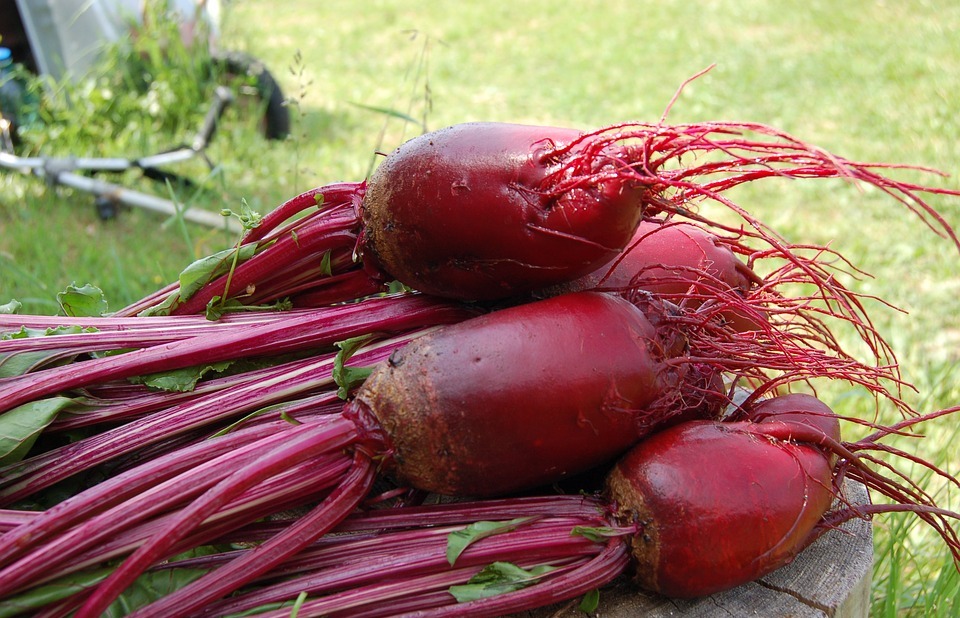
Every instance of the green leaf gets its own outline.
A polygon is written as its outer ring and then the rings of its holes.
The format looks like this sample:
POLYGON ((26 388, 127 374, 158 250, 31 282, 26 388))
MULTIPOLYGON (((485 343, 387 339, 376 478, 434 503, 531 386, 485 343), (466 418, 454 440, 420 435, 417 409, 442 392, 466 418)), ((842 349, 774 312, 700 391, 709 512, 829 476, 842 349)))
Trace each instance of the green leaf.
POLYGON ((395 294, 403 292, 411 292, 413 289, 399 281, 394 280, 387 284, 386 294, 395 294))
POLYGON ((32 371, 45 364, 47 360, 58 356, 58 351, 34 351, 32 352, 22 352, 0 355, 0 378, 19 376, 24 375, 32 371))
POLYGON ((372 367, 349 367, 344 364, 358 349, 372 339, 373 335, 368 334, 348 339, 334 344, 340 349, 335 357, 332 376, 338 387, 338 396, 342 399, 346 399, 350 390, 360 384, 369 376, 373 369, 372 367))
POLYGON ((142 384, 160 390, 174 392, 189 392, 194 390, 198 381, 210 372, 223 373, 233 364, 232 360, 220 361, 222 362, 187 367, 129 378, 129 381, 135 384, 142 384))
POLYGON ((64 397, 54 397, 34 401, 18 406, 0 415, 0 466, 20 461, 27 453, 44 429, 55 420, 58 414, 74 400, 64 397))
POLYGON ((26 338, 43 336, 44 331, 40 329, 28 328, 25 326, 21 326, 19 331, 10 331, 0 334, 0 340, 5 340, 24 339, 26 338))
POLYGON ((12 300, 7 303, 0 305, 0 314, 17 314, 22 307, 22 303, 16 300, 12 300))
POLYGON ((591 614, 595 612, 599 606, 600 594, 599 589, 593 589, 584 596, 579 605, 579 610, 584 613, 591 614))
POLYGON ((68 334, 96 333, 100 331, 95 327, 83 327, 75 325, 62 325, 44 329, 28 328, 22 325, 19 331, 5 333, 0 336, 0 340, 8 340, 32 338, 68 334))
POLYGON ((448 563, 453 566, 456 560, 469 545, 484 538, 511 531, 524 524, 537 519, 536 515, 501 522, 483 521, 473 523, 460 530, 452 532, 448 535, 446 555, 448 563))
POLYGON ((179 275, 179 301, 186 301, 205 285, 230 271, 234 264, 239 264, 256 254, 260 243, 252 243, 224 250, 198 260, 187 266, 179 275), (236 253, 236 263, 234 258, 236 253))
POLYGON ((90 588, 102 581, 111 573, 113 569, 98 569, 98 570, 76 573, 61 577, 49 583, 4 600, 0 606, 0 618, 10 618, 21 615, 33 615, 34 611, 90 588))
POLYGON ((177 306, 191 297, 206 284, 227 273, 238 264, 252 257, 260 251, 271 245, 274 241, 259 243, 252 243, 224 250, 195 261, 186 267, 179 275, 179 289, 166 297, 162 302, 157 305, 141 311, 138 315, 143 316, 148 316, 170 315, 177 306))
MULTIPOLYGON (((71 361, 74 355, 64 356, 60 350, 35 350, 0 354, 0 378, 24 375, 42 366, 57 362, 63 363, 71 361)), ((40 329, 35 329, 23 327, 18 331, 10 332, 0 335, 0 340, 20 339, 65 334, 76 334, 86 332, 97 332, 96 328, 89 327, 85 328, 77 326, 59 326, 54 328, 40 329)))
POLYGON ((576 526, 571 530, 571 535, 579 535, 584 537, 591 541, 599 543, 605 542, 607 538, 622 536, 626 533, 615 528, 600 526, 596 527, 584 526, 576 526))
POLYGON ((101 288, 88 284, 80 287, 71 284, 62 292, 57 295, 57 300, 64 314, 73 317, 100 317, 107 313, 108 306, 101 288))
POLYGON ((290 614, 290 618, 297 618, 300 610, 303 604, 307 598, 307 593, 304 591, 299 594, 291 610, 290 614))
POLYGON ((118 597, 116 601, 104 612, 103 618, 121 618, 184 587, 208 572, 201 569, 180 569, 167 569, 144 573, 118 597))
POLYGON ((326 251, 321 260, 321 274, 324 276, 332 276, 331 255, 331 251, 326 251))
POLYGON ((447 590, 461 603, 503 594, 524 588, 534 583, 544 575, 555 568, 548 565, 541 565, 528 570, 507 562, 495 562, 486 567, 471 579, 467 584, 450 586, 447 590))
POLYGON ((180 301, 180 294, 175 291, 167 295, 165 299, 156 305, 147 308, 136 314, 140 317, 165 316, 170 315, 175 307, 179 305, 180 301))

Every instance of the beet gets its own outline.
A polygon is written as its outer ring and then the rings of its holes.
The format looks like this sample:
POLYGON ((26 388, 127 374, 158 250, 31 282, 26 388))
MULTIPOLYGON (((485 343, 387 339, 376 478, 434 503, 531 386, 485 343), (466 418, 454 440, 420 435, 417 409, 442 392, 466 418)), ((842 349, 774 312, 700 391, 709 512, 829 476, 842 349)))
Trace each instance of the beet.
POLYGON ((386 272, 422 292, 473 300, 505 297, 578 277, 613 259, 630 239, 643 214, 648 189, 629 178, 616 175, 617 160, 626 150, 611 143, 603 152, 585 156, 585 148, 574 146, 559 156, 556 151, 582 137, 581 132, 561 128, 492 123, 465 123, 429 133, 406 142, 385 159, 370 179, 363 205, 364 249, 386 272), (560 191, 558 184, 576 175, 582 179, 578 187, 560 191))
POLYGON ((390 449, 402 480, 421 489, 443 494, 470 495, 501 494, 545 484, 609 461, 627 449, 648 430, 684 413, 682 406, 665 406, 660 400, 675 402, 685 380, 695 380, 694 373, 681 366, 669 369, 660 362, 683 351, 683 340, 667 330, 660 334, 647 317, 632 304, 616 296, 584 292, 516 306, 456 324, 422 337, 396 351, 369 376, 355 402, 373 413, 389 437, 390 449))
POLYGON ((673 597, 701 597, 751 581, 791 561, 801 550, 819 520, 833 502, 832 471, 828 456, 815 446, 771 439, 764 434, 762 424, 691 421, 654 435, 637 446, 614 467, 608 478, 608 492, 619 509, 618 518, 623 522, 636 522, 641 530, 629 541, 636 564, 636 579, 641 587, 673 597))

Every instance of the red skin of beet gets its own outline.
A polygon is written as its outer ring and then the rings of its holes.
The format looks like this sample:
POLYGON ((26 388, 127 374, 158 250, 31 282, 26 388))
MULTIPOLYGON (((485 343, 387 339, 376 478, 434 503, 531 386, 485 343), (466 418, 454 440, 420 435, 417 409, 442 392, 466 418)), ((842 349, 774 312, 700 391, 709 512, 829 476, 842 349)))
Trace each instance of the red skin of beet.
POLYGON ((801 393, 792 393, 761 400, 753 404, 748 411, 748 417, 751 421, 759 423, 767 421, 794 422, 819 429, 829 438, 835 441, 840 441, 840 426, 839 419, 830 407, 812 395, 801 393))
MULTIPOLYGON (((624 252, 606 265, 568 285, 567 289, 641 289, 667 298, 676 303, 683 302, 688 309, 699 308, 705 299, 715 298, 718 293, 730 292, 742 296, 748 294, 761 280, 731 249, 716 236, 691 223, 642 221, 624 252)), ((724 322, 739 333, 758 329, 756 321, 764 317, 758 314, 746 315, 744 311, 731 308, 721 312, 724 322)))
POLYGON ((784 439, 783 428, 797 422, 797 417, 758 422, 736 422, 692 421, 661 431, 640 443, 618 462, 608 477, 608 492, 617 507, 619 520, 639 524, 640 530, 630 541, 637 568, 636 579, 641 587, 672 597, 683 598, 705 596, 755 580, 791 561, 808 544, 816 525, 833 501, 832 458, 818 447, 784 439))
POLYGON ((672 295, 683 294, 691 289, 699 289, 696 283, 715 278, 732 290, 747 294, 759 279, 732 251, 715 236, 693 224, 684 222, 661 223, 654 221, 643 221, 639 225, 623 255, 582 279, 582 284, 589 288, 600 286, 607 287, 625 287, 640 281, 645 283, 644 289, 655 293, 672 295))
POLYGON ((554 149, 569 145, 583 135, 572 129, 493 123, 463 123, 409 140, 388 156, 370 178, 363 206, 364 229, 363 254, 397 279, 422 292, 470 300, 486 300, 516 295, 582 276, 614 258, 628 242, 642 217, 648 189, 613 173, 611 159, 625 153, 615 145, 579 159, 590 139, 556 156, 554 149), (574 188, 557 188, 559 183, 575 177, 584 179, 574 188))
POLYGON ((586 291, 516 306, 463 322, 423 336, 399 350, 375 370, 358 393, 354 404, 373 413, 384 432, 398 477, 416 488, 440 494, 475 496, 503 494, 544 485, 616 459, 650 429, 684 413, 676 398, 666 403, 663 395, 682 392, 681 380, 697 380, 699 375, 683 366, 667 368, 660 361, 683 350, 682 339, 658 332, 639 308, 616 296, 586 291))

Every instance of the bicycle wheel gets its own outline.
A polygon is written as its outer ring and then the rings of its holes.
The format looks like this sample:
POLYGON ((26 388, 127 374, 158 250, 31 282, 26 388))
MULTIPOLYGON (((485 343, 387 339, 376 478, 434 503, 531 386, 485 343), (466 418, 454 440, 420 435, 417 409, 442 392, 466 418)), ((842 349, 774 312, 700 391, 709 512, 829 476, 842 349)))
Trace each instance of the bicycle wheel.
POLYGON ((261 132, 269 139, 283 139, 290 133, 290 117, 283 93, 277 81, 261 61, 247 54, 240 52, 224 52, 214 56, 214 62, 222 77, 229 82, 240 79, 253 89, 253 93, 259 101, 259 108, 262 114, 260 121, 261 132))

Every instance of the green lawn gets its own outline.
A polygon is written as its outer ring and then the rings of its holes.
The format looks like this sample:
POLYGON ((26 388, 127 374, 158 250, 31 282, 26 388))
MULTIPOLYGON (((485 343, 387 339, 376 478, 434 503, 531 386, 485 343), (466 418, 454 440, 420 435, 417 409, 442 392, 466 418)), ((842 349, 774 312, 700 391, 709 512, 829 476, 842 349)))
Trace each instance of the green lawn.
MULTIPOLYGON (((280 201, 314 185, 365 177, 378 151, 387 152, 422 129, 379 111, 385 109, 420 119, 429 130, 464 121, 491 120, 592 128, 627 120, 657 121, 683 81, 712 64, 714 69, 687 86, 669 113, 671 123, 741 119, 769 124, 851 159, 928 165, 951 174, 946 178, 903 171, 902 176, 960 190, 960 4, 950 1, 669 1, 648 3, 631 0, 493 2, 447 0, 284 2, 237 0, 227 14, 223 45, 249 51, 266 62, 294 102, 295 133, 285 143, 266 142, 241 121, 228 125, 209 152, 219 165, 208 192, 190 203, 214 210, 245 202, 264 212, 280 201)), ((837 181, 768 182, 737 191, 737 200, 792 241, 828 243, 873 276, 854 284, 857 290, 895 304, 903 313, 872 303, 876 325, 893 344, 907 377, 920 391, 906 396, 924 411, 960 403, 960 280, 957 251, 889 197, 837 181)), ((98 283, 116 308, 171 280, 188 261, 227 246, 234 238, 133 211, 105 223, 98 218, 88 195, 46 188, 38 179, 0 175, 0 304, 17 297, 28 311, 53 313, 55 293, 71 283, 98 283)), ((956 571, 935 538, 909 518, 877 518, 873 615, 951 615, 960 587, 956 571)), ((191 126, 179 125, 168 131, 117 125, 94 110, 82 115, 87 131, 69 130, 43 139, 44 152, 133 156, 184 140, 191 126)), ((956 418, 930 425, 926 440, 904 444, 958 473, 956 418)), ((952 225, 960 227, 960 198, 930 199, 952 225)), ((837 411, 853 410, 860 400, 854 395, 837 392, 837 411)), ((960 509, 958 495, 941 495, 943 503, 960 509)))

